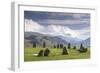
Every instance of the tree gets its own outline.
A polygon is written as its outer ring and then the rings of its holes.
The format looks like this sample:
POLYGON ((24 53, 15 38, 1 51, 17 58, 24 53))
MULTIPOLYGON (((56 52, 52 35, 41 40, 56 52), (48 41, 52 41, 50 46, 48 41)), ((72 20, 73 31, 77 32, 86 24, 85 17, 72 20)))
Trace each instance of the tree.
POLYGON ((47 47, 46 46, 45 40, 43 43, 43 48, 47 47))
POLYGON ((69 42, 68 44, 68 49, 72 48, 71 47, 71 44, 69 42))
POLYGON ((36 48, 36 42, 33 43, 33 48, 36 48))

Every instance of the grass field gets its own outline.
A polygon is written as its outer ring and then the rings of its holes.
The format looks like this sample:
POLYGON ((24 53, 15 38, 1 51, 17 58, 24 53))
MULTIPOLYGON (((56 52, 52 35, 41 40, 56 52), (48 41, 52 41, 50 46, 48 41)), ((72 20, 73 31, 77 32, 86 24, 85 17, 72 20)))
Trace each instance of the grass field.
POLYGON ((32 61, 39 61, 52 60, 61 60, 74 59, 85 59, 90 58, 90 49, 87 49, 89 50, 85 53, 80 53, 75 49, 68 49, 69 54, 67 55, 61 55, 62 53, 62 49, 55 48, 51 49, 50 48, 50 53, 48 57, 38 57, 32 54, 38 54, 38 52, 42 49, 38 48, 25 48, 24 51, 24 60, 25 62, 32 61))

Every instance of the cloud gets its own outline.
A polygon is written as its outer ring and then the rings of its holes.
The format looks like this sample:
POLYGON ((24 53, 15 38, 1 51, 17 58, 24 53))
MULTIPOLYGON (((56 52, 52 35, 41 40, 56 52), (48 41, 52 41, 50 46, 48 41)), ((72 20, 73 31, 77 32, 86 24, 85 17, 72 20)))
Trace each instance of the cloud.
POLYGON ((47 19, 43 20, 38 20, 37 22, 41 24, 51 25, 50 24, 60 25, 58 24, 63 25, 71 25, 78 24, 76 25, 80 24, 84 24, 86 25, 90 24, 90 23, 89 19, 77 20, 67 20, 69 19, 65 20, 67 19, 63 20, 51 19, 47 19))
POLYGON ((74 30, 75 34, 77 34, 76 37, 83 40, 89 37, 90 37, 90 28, 88 27, 85 28, 80 30, 74 30))
POLYGON ((40 20, 43 19, 59 19, 57 20, 62 19, 90 19, 90 14, 88 13, 75 13, 61 12, 52 12, 38 11, 24 11, 24 15, 26 19, 40 20))
POLYGON ((37 32, 41 31, 43 28, 43 26, 32 20, 26 19, 25 20, 25 31, 27 31, 37 32))
POLYGON ((73 18, 76 19, 90 19, 90 14, 86 14, 78 13, 73 13, 73 18))
MULTIPOLYGON (((30 19, 25 19, 25 32, 36 32, 44 34, 46 34, 54 36, 59 36, 70 37, 74 38, 85 39, 89 37, 90 35, 89 36, 90 32, 90 28, 88 27, 87 27, 83 29, 79 29, 75 30, 71 29, 67 26, 61 25, 52 25, 54 24, 48 25, 44 25, 40 24, 37 22, 30 19)), ((73 23, 73 22, 72 21, 72 23, 73 23)))

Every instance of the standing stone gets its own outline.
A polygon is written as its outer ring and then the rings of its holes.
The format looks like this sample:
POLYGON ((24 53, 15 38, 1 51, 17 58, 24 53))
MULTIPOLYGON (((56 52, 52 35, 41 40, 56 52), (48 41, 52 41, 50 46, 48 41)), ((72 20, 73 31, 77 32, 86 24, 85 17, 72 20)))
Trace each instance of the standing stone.
POLYGON ((63 50, 62 55, 68 55, 68 52, 66 47, 64 47, 63 50))
POLYGON ((80 53, 84 53, 87 52, 87 48, 84 48, 81 42, 80 49, 78 50, 80 53))
POLYGON ((48 56, 50 52, 50 51, 47 47, 44 52, 44 56, 48 56))
POLYGON ((41 50, 40 50, 38 54, 38 57, 43 56, 43 52, 45 51, 41 50))
POLYGON ((76 49, 76 46, 74 46, 73 49, 76 49))

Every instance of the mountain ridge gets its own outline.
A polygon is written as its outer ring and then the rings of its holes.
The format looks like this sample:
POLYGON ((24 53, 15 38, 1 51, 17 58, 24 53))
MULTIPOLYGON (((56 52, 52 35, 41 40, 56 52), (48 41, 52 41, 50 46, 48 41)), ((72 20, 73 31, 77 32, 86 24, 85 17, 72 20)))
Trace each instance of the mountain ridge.
POLYGON ((86 46, 90 46, 90 38, 84 39, 86 40, 79 41, 74 41, 77 40, 76 38, 75 40, 70 38, 70 40, 68 37, 66 41, 66 38, 64 38, 60 36, 53 36, 39 33, 35 32, 25 32, 24 36, 26 36, 24 38, 26 39, 24 40, 29 40, 31 44, 34 43, 34 42, 42 45, 42 44, 44 41, 49 45, 57 44, 57 43, 61 44, 59 43, 63 44, 67 44, 70 43, 74 45, 80 45, 80 43, 82 43, 86 46), (68 42, 68 40, 69 40, 69 41, 68 42))

